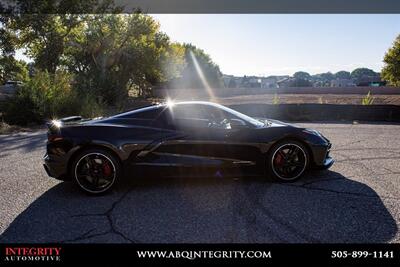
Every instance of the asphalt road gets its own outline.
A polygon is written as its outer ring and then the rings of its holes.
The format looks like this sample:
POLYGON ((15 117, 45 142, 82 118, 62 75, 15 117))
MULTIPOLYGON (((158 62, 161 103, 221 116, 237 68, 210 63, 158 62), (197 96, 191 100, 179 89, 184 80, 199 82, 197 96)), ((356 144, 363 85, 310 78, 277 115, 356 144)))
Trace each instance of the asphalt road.
POLYGON ((400 241, 398 228, 400 223, 400 160, 400 125, 372 124, 302 124, 319 130, 330 139, 334 145, 332 155, 337 160, 330 171, 311 171, 300 181, 293 184, 268 183, 264 179, 224 178, 208 178, 204 179, 184 178, 164 179, 156 177, 145 177, 123 182, 112 193, 98 197, 90 197, 82 193, 71 183, 59 182, 48 177, 42 167, 41 162, 44 152, 45 132, 0 135, 0 242, 126 242, 161 243, 168 242, 209 243, 234 242, 255 243, 318 242, 325 243, 360 242, 387 243, 400 241))

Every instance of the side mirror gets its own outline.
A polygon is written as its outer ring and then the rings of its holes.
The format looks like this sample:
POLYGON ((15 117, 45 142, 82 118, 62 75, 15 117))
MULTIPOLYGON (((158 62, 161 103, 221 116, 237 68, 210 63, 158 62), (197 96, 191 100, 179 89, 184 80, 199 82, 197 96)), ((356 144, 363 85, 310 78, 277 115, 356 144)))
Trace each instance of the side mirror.
POLYGON ((231 118, 230 123, 231 128, 246 128, 247 126, 247 125, 243 120, 239 119, 232 119, 231 118))

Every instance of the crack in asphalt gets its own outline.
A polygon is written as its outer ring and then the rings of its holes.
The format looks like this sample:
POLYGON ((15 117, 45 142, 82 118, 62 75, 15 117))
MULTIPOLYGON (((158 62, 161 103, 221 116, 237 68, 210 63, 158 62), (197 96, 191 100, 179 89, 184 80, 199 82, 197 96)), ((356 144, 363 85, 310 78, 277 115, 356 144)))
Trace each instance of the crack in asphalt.
MULTIPOLYGON (((277 185, 287 186, 298 187, 311 190, 319 191, 323 191, 333 193, 345 194, 350 195, 361 197, 374 198, 380 198, 396 200, 400 200, 400 198, 398 198, 390 196, 382 196, 359 193, 353 192, 349 192, 336 190, 323 188, 308 186, 308 185, 317 183, 322 182, 338 180, 344 179, 345 178, 340 178, 334 177, 336 178, 331 178, 314 180, 312 181, 301 184, 279 184, 277 185)), ((363 163, 358 163, 364 168, 368 170, 371 173, 376 176, 380 175, 384 175, 382 174, 378 174, 372 169, 363 163)), ((339 155, 346 158, 347 156, 343 155, 339 155)), ((341 162, 346 164, 346 161, 341 162)))
POLYGON ((356 161, 374 160, 380 159, 382 160, 399 159, 400 159, 400 157, 370 157, 368 158, 349 158, 341 160, 336 160, 336 162, 343 162, 354 161, 358 162, 356 161))
MULTIPOLYGON (((346 155, 344 155, 340 153, 335 153, 338 155, 344 158, 344 160, 336 160, 336 163, 349 164, 354 164, 351 162, 355 162, 360 161, 357 163, 374 175, 378 176, 379 175, 383 175, 385 174, 380 174, 376 173, 376 171, 372 169, 367 165, 363 162, 361 161, 366 160, 368 159, 364 158, 356 159, 350 157, 346 155)), ((388 159, 390 158, 386 158, 384 159, 388 159)))
POLYGON ((91 217, 93 216, 106 217, 107 220, 109 225, 109 230, 107 231, 91 235, 88 235, 95 230, 95 228, 85 233, 84 234, 73 239, 61 241, 62 242, 69 242, 80 241, 91 238, 108 234, 116 234, 118 235, 127 241, 131 243, 138 243, 138 241, 130 238, 117 229, 115 222, 114 222, 112 214, 116 206, 123 201, 123 199, 133 190, 129 189, 121 195, 122 196, 112 203, 111 207, 106 211, 102 213, 96 213, 78 214, 69 216, 72 218, 81 217, 91 217))
MULTIPOLYGON (((271 219, 274 223, 282 226, 289 232, 299 237, 307 242, 312 243, 320 243, 320 241, 301 231, 293 226, 288 222, 278 216, 274 214, 260 202, 259 197, 262 191, 254 192, 254 190, 250 190, 249 186, 244 186, 246 187, 245 191, 248 200, 252 202, 254 207, 258 208, 264 215, 271 219)), ((340 180, 342 180, 345 178, 338 178, 334 178, 320 179, 304 183, 299 185, 293 184, 275 184, 277 185, 284 186, 301 188, 307 190, 327 192, 328 193, 345 194, 350 195, 356 197, 381 198, 385 198, 389 199, 400 200, 399 198, 392 197, 388 196, 382 196, 365 194, 361 193, 341 191, 329 189, 313 187, 308 185, 315 184, 321 182, 340 180)), ((281 242, 286 242, 285 239, 275 234, 281 242)), ((264 226, 268 229, 268 232, 272 232, 268 226, 264 226)), ((263 187, 263 192, 266 190, 263 187)), ((256 219, 253 223, 255 224, 256 219)))
MULTIPOLYGON (((275 224, 280 225, 290 233, 304 240, 309 243, 318 243, 320 241, 300 231, 287 222, 286 221, 270 211, 261 203, 259 199, 261 194, 265 193, 265 187, 256 187, 261 189, 257 190, 259 191, 249 190, 251 189, 249 185, 244 185, 244 191, 246 195, 248 200, 266 216, 272 220, 275 224)), ((284 242, 289 242, 281 237, 276 234, 276 236, 284 242)))
MULTIPOLYGON (((246 226, 246 230, 247 242, 255 242, 256 230, 257 222, 257 214, 253 210, 254 208, 248 197, 246 197, 247 194, 245 190, 243 190, 243 182, 239 182, 241 183, 236 183, 234 188, 235 194, 235 205, 233 205, 234 213, 234 221, 237 217, 241 217, 245 220, 246 226)), ((261 220, 258 220, 259 224, 263 223, 263 229, 271 236, 273 236, 281 242, 287 242, 287 240, 283 238, 275 231, 261 220)), ((268 217, 272 220, 274 219, 268 217)), ((234 240, 231 241, 234 242, 234 240)))
MULTIPOLYGON (((387 173, 378 173, 373 169, 368 166, 368 165, 361 161, 358 161, 358 164, 367 170, 373 175, 377 177, 381 177, 383 175, 387 175, 387 173)), ((390 199, 399 200, 399 198, 397 198, 389 196, 382 196, 381 194, 380 198, 386 199, 390 199)), ((340 161, 340 163, 345 164, 353 164, 351 163, 355 161, 342 160, 344 161, 340 161)), ((390 170, 387 168, 383 167, 385 170, 391 172, 388 174, 396 174, 400 173, 400 172, 394 172, 390 170)), ((348 156, 338 153, 337 154, 345 158, 350 159, 348 156)), ((376 183, 376 181, 374 179, 370 180, 374 183, 376 183)))
POLYGON ((383 167, 383 169, 384 169, 390 173, 384 173, 380 175, 394 174, 400 174, 400 172, 395 172, 387 168, 383 167))
MULTIPOLYGON (((259 201, 259 197, 260 193, 256 193, 252 189, 250 193, 248 185, 245 190, 246 195, 248 200, 265 215, 276 223, 282 226, 290 232, 308 242, 318 243, 318 240, 300 231, 287 222, 277 216, 273 214, 259 201)), ((382 196, 366 194, 354 192, 349 192, 330 189, 314 187, 309 185, 320 183, 322 182, 342 180, 345 178, 336 178, 330 178, 314 180, 299 185, 293 184, 277 184, 283 186, 298 187, 306 190, 317 191, 330 193, 350 195, 354 197, 381 198, 396 200, 400 200, 399 198, 388 196, 382 196)), ((391 157, 362 158, 358 159, 352 159, 346 155, 341 155, 338 153, 341 156, 346 160, 338 160, 337 162, 359 161, 371 159, 398 159, 398 157, 391 158, 391 157)), ((251 212, 250 217, 254 219, 245 218, 248 226, 256 224, 257 217, 255 213, 251 212)), ((243 215, 244 203, 245 202, 241 201, 238 206, 237 212, 241 215, 243 215)), ((346 148, 350 145, 358 143, 363 142, 363 140, 359 140, 350 143, 345 146, 346 148)), ((375 175, 377 174, 364 164, 359 163, 364 167, 370 171, 375 175)), ((263 226, 271 233, 274 233, 267 225, 263 226)), ((285 239, 275 234, 278 239, 285 242, 285 239)), ((248 237, 249 235, 249 231, 252 227, 246 227, 248 237)), ((340 146, 339 149, 335 149, 335 151, 340 150, 340 146)), ((397 152, 395 149, 391 152, 397 152)))
MULTIPOLYGON (((301 231, 275 214, 274 214, 260 202, 260 195, 265 193, 265 187, 260 187, 259 191, 254 191, 250 186, 241 182, 240 187, 236 187, 237 196, 242 196, 237 198, 237 205, 234 205, 234 214, 236 214, 244 219, 247 226, 246 229, 247 242, 255 242, 256 231, 252 231, 255 226, 261 226, 269 235, 273 236, 281 242, 288 242, 288 240, 279 234, 261 220, 258 220, 257 214, 251 210, 255 207, 276 224, 280 225, 290 233, 309 243, 319 243, 320 241, 301 231), (244 196, 240 191, 245 192, 244 196)), ((92 229, 73 239, 65 240, 60 242, 74 242, 86 240, 94 237, 103 236, 112 233, 116 234, 131 243, 138 243, 139 241, 131 239, 117 229, 117 226, 113 219, 112 213, 117 205, 123 201, 132 190, 127 190, 122 196, 112 203, 111 207, 106 211, 102 213, 93 213, 72 215, 71 217, 78 217, 95 216, 106 217, 109 224, 109 230, 101 233, 91 234, 96 228, 92 229)), ((330 178, 314 180, 300 184, 278 184, 270 182, 265 182, 271 185, 294 187, 301 188, 306 190, 319 191, 330 193, 343 194, 350 195, 356 197, 379 198, 385 198, 389 199, 400 200, 399 198, 387 196, 381 196, 352 192, 341 191, 323 188, 314 187, 309 185, 330 181, 343 180, 344 178, 330 178)), ((234 235, 232 238, 235 239, 234 235)))
POLYGON ((399 149, 392 149, 377 147, 361 147, 351 148, 345 147, 347 148, 336 148, 333 150, 331 151, 347 151, 364 150, 382 151, 392 152, 395 153, 399 153, 400 151, 399 149))
POLYGON ((80 241, 91 238, 98 236, 104 235, 108 233, 108 232, 101 233, 95 234, 90 235, 90 232, 91 233, 97 229, 95 228, 92 229, 79 236, 72 239, 64 240, 60 241, 60 243, 62 243, 75 242, 80 241))
POLYGON ((296 187, 305 189, 310 190, 317 191, 321 191, 325 192, 343 194, 350 195, 358 197, 375 198, 380 198, 396 200, 400 200, 400 198, 393 197, 389 196, 383 196, 364 194, 363 193, 349 192, 336 190, 323 188, 313 187, 305 186, 301 185, 289 184, 278 184, 282 186, 296 187))
POLYGON ((360 143, 365 141, 363 138, 362 140, 358 140, 346 143, 346 144, 338 146, 335 146, 335 150, 336 150, 340 149, 339 150, 343 148, 347 148, 348 146, 360 143))

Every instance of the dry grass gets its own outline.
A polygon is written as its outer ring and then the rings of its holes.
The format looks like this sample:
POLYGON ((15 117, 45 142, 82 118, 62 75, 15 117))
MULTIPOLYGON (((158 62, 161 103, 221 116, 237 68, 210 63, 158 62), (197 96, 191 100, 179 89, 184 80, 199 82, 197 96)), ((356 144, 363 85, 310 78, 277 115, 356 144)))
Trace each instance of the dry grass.
MULTIPOLYGON (((317 95, 307 94, 279 94, 280 104, 302 104, 306 103, 323 104, 343 104, 341 105, 352 104, 361 105, 364 95, 343 95, 321 94, 317 95)), ((266 94, 262 95, 241 95, 229 97, 219 98, 216 100, 220 103, 226 105, 255 103, 272 104, 274 99, 274 95, 270 94, 266 94)), ((373 105, 400 105, 400 95, 373 95, 374 100, 373 105)))
POLYGON ((16 132, 19 132, 21 128, 21 127, 10 125, 8 125, 8 124, 4 122, 0 122, 0 134, 8 134, 16 132))
POLYGON ((21 132, 32 132, 44 129, 44 125, 32 125, 25 127, 23 127, 15 125, 10 125, 2 121, 0 121, 0 135, 7 134, 11 134, 21 132))

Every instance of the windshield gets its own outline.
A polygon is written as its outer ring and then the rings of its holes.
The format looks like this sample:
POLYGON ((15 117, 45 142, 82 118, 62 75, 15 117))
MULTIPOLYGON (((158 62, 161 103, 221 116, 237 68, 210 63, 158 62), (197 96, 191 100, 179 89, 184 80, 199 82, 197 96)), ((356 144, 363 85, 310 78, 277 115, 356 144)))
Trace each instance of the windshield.
POLYGON ((173 112, 178 117, 180 112, 183 117, 185 117, 210 119, 210 117, 215 118, 220 121, 224 119, 239 119, 244 121, 247 125, 255 127, 263 127, 264 123, 251 117, 222 105, 210 102, 194 101, 187 102, 176 103, 172 106, 173 112))
POLYGON ((239 112, 219 104, 213 104, 217 107, 228 113, 229 113, 233 116, 245 121, 247 123, 255 127, 260 127, 264 126, 264 123, 251 117, 239 112))

